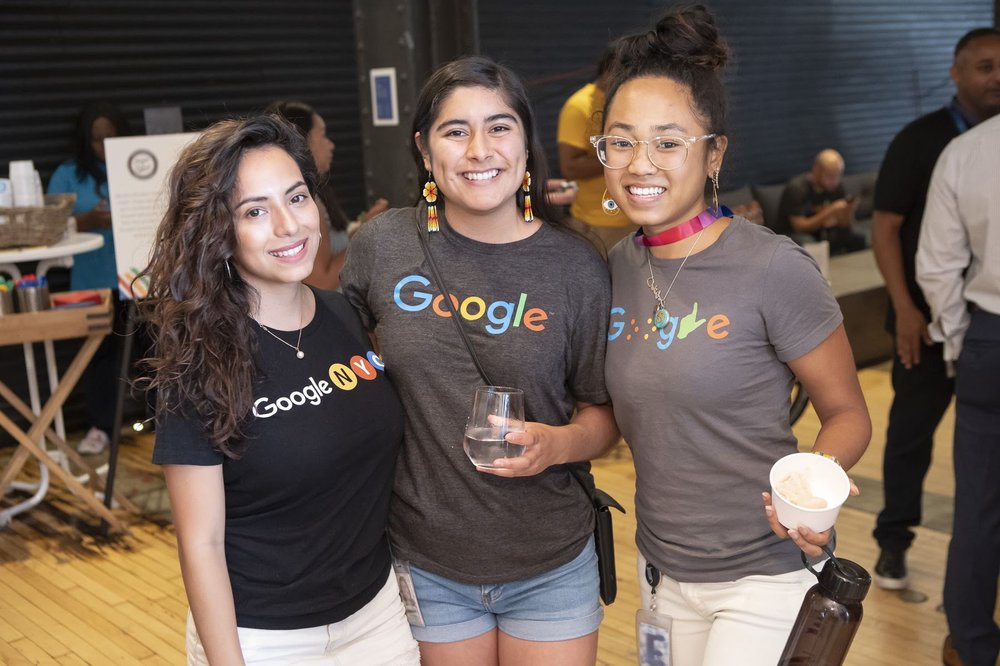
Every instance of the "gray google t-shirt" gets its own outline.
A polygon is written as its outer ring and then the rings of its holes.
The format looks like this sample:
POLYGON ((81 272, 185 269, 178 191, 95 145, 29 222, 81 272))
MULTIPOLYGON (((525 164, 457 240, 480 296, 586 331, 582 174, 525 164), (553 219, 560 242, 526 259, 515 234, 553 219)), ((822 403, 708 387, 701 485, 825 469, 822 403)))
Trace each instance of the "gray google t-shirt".
MULTIPOLYGON (((470 584, 498 583, 538 575, 570 561, 581 552, 593 530, 592 508, 584 490, 564 466, 554 466, 534 477, 502 478, 476 471, 463 450, 463 433, 476 387, 483 384, 443 301, 416 236, 426 214, 422 208, 392 210, 365 224, 352 240, 341 279, 344 293, 360 313, 365 326, 376 333, 388 375, 401 394, 406 416, 405 440, 398 462, 389 526, 394 555, 434 573, 470 584)), ((609 275, 603 261, 584 239, 544 223, 531 237, 509 244, 484 244, 454 233, 442 218, 441 231, 428 237, 431 251, 479 357, 493 383, 524 389, 527 420, 556 425, 568 423, 577 401, 602 405, 608 401, 604 380, 604 358, 610 297, 609 275)))
POLYGON ((789 398, 793 376, 786 363, 808 353, 828 337, 842 322, 840 309, 812 258, 791 240, 737 217, 710 248, 691 256, 680 271, 681 260, 651 259, 654 278, 662 290, 678 275, 664 303, 672 317, 660 331, 651 326, 656 303, 646 283, 650 273, 647 250, 627 238, 610 252, 613 291, 606 374, 617 422, 634 455, 636 471, 637 543, 642 554, 670 577, 682 582, 721 582, 746 576, 786 573, 802 566, 798 546, 771 533, 763 509, 760 492, 769 489, 769 469, 777 459, 798 449, 789 424, 789 398))

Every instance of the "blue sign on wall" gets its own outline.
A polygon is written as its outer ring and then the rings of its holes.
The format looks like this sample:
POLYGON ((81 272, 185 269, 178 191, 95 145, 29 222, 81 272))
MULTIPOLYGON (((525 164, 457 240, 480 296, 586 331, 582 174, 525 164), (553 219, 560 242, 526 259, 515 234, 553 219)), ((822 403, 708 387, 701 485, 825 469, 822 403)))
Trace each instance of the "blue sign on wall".
POLYGON ((396 68, 375 68, 370 70, 371 92, 371 100, 374 126, 394 126, 399 125, 396 82, 396 68))

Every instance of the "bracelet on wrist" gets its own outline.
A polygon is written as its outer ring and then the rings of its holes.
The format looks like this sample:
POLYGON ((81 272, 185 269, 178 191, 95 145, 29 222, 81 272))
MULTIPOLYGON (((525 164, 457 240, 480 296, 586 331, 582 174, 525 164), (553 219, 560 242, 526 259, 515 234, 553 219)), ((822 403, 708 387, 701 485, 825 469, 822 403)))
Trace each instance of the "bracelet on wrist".
POLYGON ((810 452, 816 455, 819 455, 832 461, 839 466, 840 464, 839 459, 834 455, 817 450, 813 450, 810 452))

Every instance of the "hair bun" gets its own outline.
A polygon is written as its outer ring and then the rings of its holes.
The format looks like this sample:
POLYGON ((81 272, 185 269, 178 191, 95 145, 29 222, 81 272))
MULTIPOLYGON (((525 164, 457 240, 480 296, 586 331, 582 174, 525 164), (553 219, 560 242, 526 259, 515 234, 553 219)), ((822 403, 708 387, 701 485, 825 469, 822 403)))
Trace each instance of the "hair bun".
POLYGON ((649 55, 655 54, 668 57, 678 64, 715 70, 721 69, 727 63, 730 54, 727 46, 719 34, 713 15, 704 5, 699 4, 670 11, 660 19, 653 30, 647 33, 649 55))

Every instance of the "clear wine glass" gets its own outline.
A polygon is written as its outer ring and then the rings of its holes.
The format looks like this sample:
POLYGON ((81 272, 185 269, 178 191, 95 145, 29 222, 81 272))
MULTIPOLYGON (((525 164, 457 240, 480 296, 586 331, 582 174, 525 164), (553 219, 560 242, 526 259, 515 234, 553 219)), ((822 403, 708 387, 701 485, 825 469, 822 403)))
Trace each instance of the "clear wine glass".
POLYGON ((479 469, 497 469, 493 462, 498 459, 522 456, 525 446, 506 442, 507 432, 521 432, 525 431, 524 410, 524 395, 522 390, 508 387, 492 386, 483 386, 476 389, 472 410, 466 426, 463 447, 471 462, 479 469))

